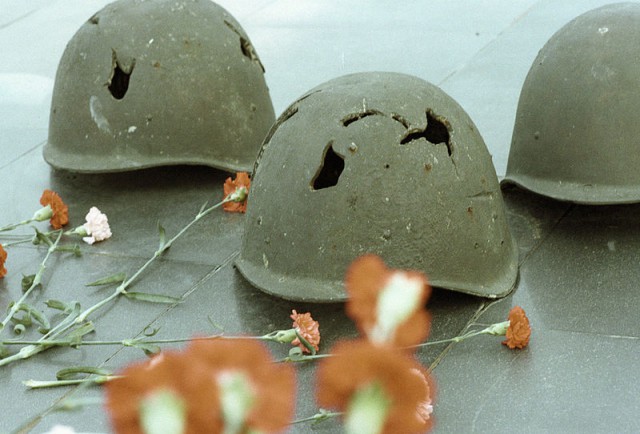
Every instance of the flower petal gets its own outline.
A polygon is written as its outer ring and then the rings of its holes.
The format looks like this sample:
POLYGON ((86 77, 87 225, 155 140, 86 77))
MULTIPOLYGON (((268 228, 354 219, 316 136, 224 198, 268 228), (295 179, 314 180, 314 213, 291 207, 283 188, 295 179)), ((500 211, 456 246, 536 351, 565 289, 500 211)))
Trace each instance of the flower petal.
POLYGON ((60 229, 69 222, 68 213, 68 208, 57 193, 51 190, 45 189, 40 199, 41 206, 50 206, 52 210, 53 214, 50 220, 51 226, 55 229, 60 229))
MULTIPOLYGON (((320 336, 319 327, 319 323, 312 318, 310 313, 298 314, 296 310, 292 310, 291 319, 293 319, 293 323, 292 327, 298 331, 317 352, 319 350, 320 336)), ((296 345, 304 352, 311 352, 297 338, 292 341, 292 345, 296 345)))
POLYGON ((512 349, 520 349, 524 348, 528 345, 531 333, 531 329, 528 317, 526 315, 524 310, 519 306, 514 306, 510 311, 508 316, 509 322, 509 326, 506 332, 506 340, 502 342, 505 345, 512 349))
POLYGON ((376 346, 365 340, 339 342, 332 350, 332 357, 326 358, 319 363, 318 370, 316 395, 319 405, 326 408, 333 408, 343 411, 347 410, 355 394, 364 387, 377 383, 382 387, 385 395, 391 402, 383 430, 383 434, 400 433, 422 433, 428 431, 434 422, 431 414, 426 411, 433 401, 433 390, 430 386, 432 382, 424 368, 413 358, 402 352, 388 346, 382 347, 376 346), (416 379, 416 371, 422 374, 422 379, 416 379))
POLYGON ((345 279, 345 285, 349 298, 346 304, 346 312, 355 322, 360 332, 377 344, 388 344, 402 347, 415 345, 424 341, 428 337, 430 326, 430 317, 424 306, 430 294, 430 288, 424 275, 418 272, 388 269, 380 257, 373 255, 365 255, 356 259, 348 268, 345 279))
POLYGON ((230 195, 235 193, 237 189, 244 188, 246 189, 245 200, 239 202, 233 201, 227 202, 223 204, 223 210, 229 212, 234 212, 245 213, 247 204, 246 199, 246 194, 250 189, 251 182, 247 172, 236 172, 236 177, 233 181, 230 177, 226 179, 223 188, 224 194, 224 198, 226 198, 230 195))
POLYGON ((5 263, 8 256, 7 252, 6 252, 3 247, 1 243, 0 246, 0 278, 4 277, 7 273, 7 269, 5 267, 5 263))

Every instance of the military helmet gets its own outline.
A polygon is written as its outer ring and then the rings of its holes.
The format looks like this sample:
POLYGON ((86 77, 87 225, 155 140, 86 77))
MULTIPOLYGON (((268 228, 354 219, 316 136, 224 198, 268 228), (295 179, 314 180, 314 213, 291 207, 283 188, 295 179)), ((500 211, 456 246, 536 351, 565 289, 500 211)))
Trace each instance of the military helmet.
POLYGON ((76 33, 66 47, 57 71, 50 114, 49 138, 44 148, 44 158, 54 167, 77 172, 117 172, 162 165, 189 164, 207 165, 230 171, 250 170, 264 137, 275 120, 273 108, 264 77, 264 69, 248 37, 238 22, 224 9, 209 0, 120 0, 108 5, 91 17, 76 33))
POLYGON ((244 235, 236 267, 252 284, 268 293, 288 299, 315 302, 343 301, 346 297, 343 282, 346 267, 357 257, 367 253, 379 254, 390 267, 426 271, 432 285, 486 297, 505 296, 514 286, 517 274, 517 250, 506 223, 503 201, 490 155, 474 124, 462 108, 441 89, 416 77, 396 73, 368 72, 339 77, 310 90, 285 110, 267 136, 257 159, 248 201, 244 235))
POLYGON ((574 19, 555 33, 538 54, 526 78, 520 95, 505 181, 519 185, 531 191, 557 199, 589 204, 606 204, 640 202, 640 123, 637 118, 640 102, 640 3, 619 3, 605 6, 588 12, 574 19))

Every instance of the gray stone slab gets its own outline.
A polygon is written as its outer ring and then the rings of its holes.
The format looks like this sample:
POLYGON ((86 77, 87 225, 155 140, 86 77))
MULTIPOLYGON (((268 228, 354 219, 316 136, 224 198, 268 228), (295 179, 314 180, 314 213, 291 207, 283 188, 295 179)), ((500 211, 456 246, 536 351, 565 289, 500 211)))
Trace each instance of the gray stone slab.
POLYGON ((535 1, 513 2, 431 2, 427 5, 423 2, 414 0, 387 8, 367 2, 319 2, 278 1, 248 18, 246 27, 266 68, 266 74, 276 113, 280 113, 303 93, 323 82, 341 75, 364 71, 391 71, 411 74, 437 84, 466 64, 480 50, 522 14, 535 1))
POLYGON ((571 204, 560 202, 517 188, 507 187, 502 192, 506 207, 508 224, 512 234, 516 239, 519 250, 519 262, 522 264, 530 253, 543 243, 556 225, 570 209, 571 204))
MULTIPOLYGON (((20 178, 20 188, 7 189, 4 199, 12 206, 4 208, 0 216, 0 225, 21 221, 32 216, 35 211, 40 208, 39 199, 44 189, 51 189, 57 192, 68 206, 70 222, 67 229, 71 229, 84 223, 86 214, 92 206, 96 206, 108 216, 113 235, 111 239, 93 246, 93 250, 112 255, 130 255, 148 257, 158 246, 158 222, 165 228, 168 238, 173 236, 196 216, 201 206, 206 203, 210 206, 222 200, 224 179, 232 175, 209 168, 190 166, 169 167, 117 174, 95 175, 84 175, 52 170, 41 157, 41 145, 12 164, 10 169, 0 173, 0 185, 13 185, 20 178)), ((232 253, 240 239, 244 215, 227 213, 216 210, 196 224, 181 240, 173 245, 166 257, 176 260, 188 260, 199 263, 218 264, 232 253), (202 243, 195 242, 204 239, 202 243)), ((16 234, 32 235, 33 231, 28 228, 15 230, 16 234)), ((42 232, 50 229, 47 222, 36 225, 42 232)))
POLYGON ((611 2, 606 0, 593 0, 577 2, 568 0, 557 1, 551 0, 543 0, 538 2, 499 34, 497 38, 481 50, 458 71, 442 82, 441 86, 465 108, 478 127, 494 160, 494 164, 499 177, 503 177, 505 173, 518 100, 523 83, 530 67, 538 52, 553 34, 572 19, 585 12, 611 2))
MULTIPOLYGON (((3 404, 3 413, 16 415, 13 419, 0 421, 0 432, 5 432, 49 409, 67 390, 63 388, 35 392, 26 389, 22 384, 25 379, 54 380, 56 372, 61 369, 74 366, 100 366, 118 351, 119 346, 84 346, 77 349, 63 348, 51 349, 26 360, 0 368, 0 389, 13 391, 13 399, 3 404)), ((114 287, 85 287, 84 284, 121 270, 131 274, 145 262, 140 258, 114 257, 107 255, 87 254, 80 258, 71 257, 67 254, 58 254, 48 266, 49 272, 45 272, 43 289, 34 292, 28 302, 56 323, 62 318, 43 304, 47 299, 54 299, 67 302, 79 301, 84 310, 113 293, 114 287)), ((131 338, 140 334, 160 316, 173 307, 169 305, 130 300, 121 297, 89 317, 95 322, 96 331, 86 336, 87 340, 111 341, 131 338)), ((179 298, 186 294, 212 271, 214 267, 192 263, 164 261, 156 267, 152 267, 129 290, 148 293, 166 295, 179 298)), ((0 310, 4 312, 9 301, 20 298, 20 280, 23 274, 34 273, 43 257, 42 250, 18 248, 9 250, 11 261, 7 265, 10 272, 1 282, 3 292, 1 300, 0 310)), ((38 339, 41 335, 32 331, 22 339, 38 339)), ((132 358, 143 354, 138 349, 127 349, 132 358)), ((8 327, 2 334, 3 338, 12 338, 8 327)), ((21 347, 10 346, 12 352, 21 347)))
POLYGON ((514 299, 520 299, 537 312, 540 321, 548 328, 584 333, 640 337, 640 318, 637 313, 640 305, 640 294, 633 285, 640 277, 636 264, 640 258, 640 225, 637 218, 640 207, 635 205, 598 207, 575 206, 555 228, 544 243, 531 255, 521 268, 520 293, 515 294, 514 299))
POLYGON ((462 432, 469 433, 537 433, 560 432, 573 433, 622 432, 631 433, 640 430, 638 419, 637 380, 628 374, 640 370, 637 356, 640 345, 640 340, 551 330, 538 327, 535 322, 530 346, 523 350, 510 350, 499 343, 499 338, 488 337, 457 344, 434 372, 439 386, 434 412, 436 416, 436 433, 462 432))
MULTIPOLYGON (((0 138, 0 148, 2 151, 0 154, 0 170, 21 157, 37 148, 46 140, 47 134, 47 129, 3 128, 0 138)), ((4 224, 0 222, 0 225, 4 224)))
MULTIPOLYGON (((520 250, 521 277, 516 292, 494 305, 477 298, 435 289, 428 306, 433 316, 431 341, 459 335, 471 322, 490 323, 504 320, 511 305, 518 304, 526 309, 534 329, 530 347, 522 351, 510 351, 495 337, 482 337, 455 345, 440 344, 417 350, 421 362, 434 368, 439 390, 435 404, 436 432, 637 432, 638 389, 637 360, 639 340, 637 266, 640 247, 639 206, 580 207, 554 201, 517 189, 504 189, 508 221, 520 250)), ((608 2, 601 0, 579 2, 543 0, 466 2, 462 0, 425 2, 414 0, 391 6, 385 4, 275 0, 247 1, 220 1, 244 25, 265 64, 276 111, 280 111, 307 89, 338 75, 363 70, 391 70, 413 74, 439 84, 469 112, 487 142, 499 175, 504 174, 519 91, 534 56, 554 31, 579 14, 608 2)), ((0 1, 0 150, 0 226, 33 215, 43 188, 56 189, 70 206, 72 226, 82 224, 89 207, 96 205, 108 214, 114 233, 113 239, 94 246, 82 245, 82 259, 57 254, 45 274, 45 289, 34 294, 35 305, 46 312, 45 298, 78 299, 85 306, 110 293, 110 289, 84 288, 83 284, 111 272, 135 270, 157 246, 156 221, 160 220, 170 236, 186 224, 205 201, 219 201, 226 174, 207 168, 175 167, 112 175, 87 176, 54 171, 42 160, 41 149, 46 133, 50 93, 59 58, 69 38, 86 19, 110 0, 35 2, 2 13, 13 1, 0 1)), ((339 305, 300 305, 268 296, 252 288, 231 266, 242 236, 244 215, 214 212, 184 236, 134 289, 186 297, 177 306, 159 306, 122 299, 96 316, 98 330, 90 339, 119 339, 141 335, 147 326, 159 327, 158 338, 217 332, 214 322, 228 334, 261 334, 288 326, 290 309, 309 310, 321 323, 323 352, 341 338, 355 336, 355 329, 339 305)), ((101 388, 28 391, 20 383, 28 378, 51 379, 60 368, 82 364, 118 369, 144 357, 138 349, 111 347, 51 350, 21 364, 0 369, 0 390, 7 398, 0 413, 0 434, 33 421, 24 432, 44 432, 57 423, 73 426, 77 431, 109 432, 107 417, 99 404, 71 413, 50 412, 63 395, 101 399, 101 388)), ((43 247, 24 245, 9 249, 9 275, 0 281, 0 312, 19 295, 20 277, 34 272, 43 256, 43 247)), ((299 381, 297 417, 309 416, 316 411, 313 395, 315 364, 297 366, 299 381)), ((297 433, 342 432, 340 424, 334 421, 314 426, 303 424, 289 430, 297 433)), ((286 355, 286 346, 269 344, 275 357, 286 355)))

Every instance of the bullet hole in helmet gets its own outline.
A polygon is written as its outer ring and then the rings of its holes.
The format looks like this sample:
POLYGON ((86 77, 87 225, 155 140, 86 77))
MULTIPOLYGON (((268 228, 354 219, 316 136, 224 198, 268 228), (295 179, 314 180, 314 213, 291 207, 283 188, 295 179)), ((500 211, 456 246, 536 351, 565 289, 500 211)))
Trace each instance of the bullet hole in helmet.
POLYGON ((226 20, 224 22, 226 26, 238 36, 240 43, 240 48, 243 55, 256 64, 261 67, 263 74, 265 71, 264 65, 261 62, 254 48, 251 43, 233 24, 226 20))
POLYGON ((391 116, 392 119, 400 123, 405 127, 403 128, 409 129, 410 125, 410 124, 407 119, 405 119, 402 115, 394 113, 392 113, 391 116))
POLYGON ((384 113, 374 109, 370 109, 362 112, 352 113, 347 115, 340 121, 345 128, 352 123, 356 121, 360 120, 366 117, 374 115, 380 115, 385 116, 384 113))
POLYGON ((297 113, 299 109, 298 106, 291 106, 283 112, 279 118, 276 123, 279 125, 287 121, 297 113))
POLYGON ((99 23, 100 18, 99 18, 98 14, 94 14, 91 18, 89 18, 88 22, 95 25, 98 25, 99 23))
POLYGON ((447 147, 448 153, 451 157, 452 153, 452 146, 451 146, 449 130, 447 121, 445 119, 437 117, 432 111, 428 110, 426 113, 427 121, 427 127, 423 130, 413 131, 407 132, 400 142, 402 144, 406 144, 412 141, 422 138, 433 144, 445 143, 447 147))
POLYGON ((339 178, 345 167, 344 158, 338 154, 333 149, 333 142, 329 142, 326 148, 322 164, 312 182, 312 186, 314 190, 318 190, 335 186, 338 182, 339 178))
POLYGON ((112 96, 116 99, 121 100, 126 94, 129 87, 130 77, 133 71, 135 64, 135 59, 132 59, 130 65, 125 67, 118 61, 115 49, 112 53, 112 72, 107 84, 108 84, 108 88, 112 96))

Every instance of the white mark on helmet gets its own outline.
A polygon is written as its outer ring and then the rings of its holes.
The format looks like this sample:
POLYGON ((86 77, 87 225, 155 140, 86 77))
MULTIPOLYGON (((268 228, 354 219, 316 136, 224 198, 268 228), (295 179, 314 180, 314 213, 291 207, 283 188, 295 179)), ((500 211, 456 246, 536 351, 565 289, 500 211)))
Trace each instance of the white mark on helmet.
POLYGON ((607 65, 601 62, 598 62, 591 67, 591 74, 595 79, 603 82, 607 82, 608 80, 616 75, 616 71, 607 65))
POLYGON ((97 96, 90 96, 89 106, 90 112, 92 119, 98 128, 104 133, 111 134, 111 130, 110 125, 103 113, 103 109, 102 105, 97 96))
POLYGON ((130 126, 127 131, 127 132, 131 134, 132 133, 133 133, 137 130, 137 126, 130 126))
POLYGON ((616 244, 615 240, 611 240, 607 242, 607 246, 609 251, 616 251, 616 244))
POLYGON ((263 262, 265 269, 268 268, 269 264, 269 262, 265 253, 263 253, 262 256, 263 262))
POLYGON ((600 27, 599 29, 598 27, 598 32, 602 35, 603 35, 609 31, 609 28, 607 27, 600 27))

